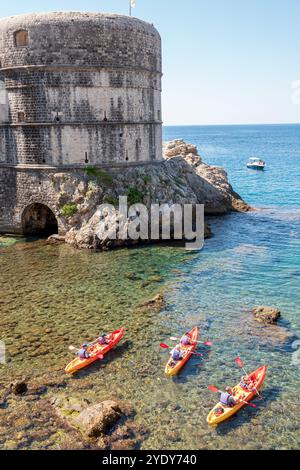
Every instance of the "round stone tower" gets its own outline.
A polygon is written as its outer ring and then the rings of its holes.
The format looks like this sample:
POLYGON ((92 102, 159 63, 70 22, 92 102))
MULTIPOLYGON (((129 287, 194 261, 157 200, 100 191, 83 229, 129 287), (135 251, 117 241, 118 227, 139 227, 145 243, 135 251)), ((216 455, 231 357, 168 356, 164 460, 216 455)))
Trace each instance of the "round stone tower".
POLYGON ((14 165, 79 166, 88 164, 108 166, 160 160, 162 156, 161 115, 161 42, 159 34, 153 26, 137 19, 116 15, 70 12, 64 13, 27 14, 0 20, 0 162, 14 165))
POLYGON ((51 182, 54 172, 64 172, 70 175, 87 165, 114 168, 151 163, 162 160, 161 83, 161 42, 159 34, 153 26, 138 19, 118 15, 68 12, 61 13, 27 14, 0 20, 0 232, 23 233, 46 230, 64 232, 64 226, 56 203, 57 195, 51 182))

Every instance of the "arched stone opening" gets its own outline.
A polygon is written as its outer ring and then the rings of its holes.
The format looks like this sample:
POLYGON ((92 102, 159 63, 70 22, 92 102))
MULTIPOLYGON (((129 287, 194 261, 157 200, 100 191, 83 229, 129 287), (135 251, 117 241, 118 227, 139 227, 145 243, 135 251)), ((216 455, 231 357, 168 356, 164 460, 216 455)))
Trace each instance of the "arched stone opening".
POLYGON ((56 218, 54 214, 51 209, 47 205, 36 203, 32 204, 25 209, 22 216, 22 230, 24 234, 28 235, 32 235, 47 236, 58 233, 58 223, 56 218))

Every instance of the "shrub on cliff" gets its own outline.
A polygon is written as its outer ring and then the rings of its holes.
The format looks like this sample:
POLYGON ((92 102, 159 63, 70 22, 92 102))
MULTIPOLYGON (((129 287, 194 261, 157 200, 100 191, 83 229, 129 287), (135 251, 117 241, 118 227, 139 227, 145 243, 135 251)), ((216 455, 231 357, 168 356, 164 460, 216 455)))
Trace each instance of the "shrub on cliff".
POLYGON ((96 179, 100 182, 105 183, 110 183, 113 181, 113 177, 111 175, 104 171, 95 167, 86 167, 84 171, 88 176, 96 179))
POLYGON ((128 203, 130 206, 135 204, 142 203, 143 203, 143 199, 144 195, 136 188, 132 187, 130 187, 127 193, 128 203))
POLYGON ((75 215, 77 213, 78 209, 76 205, 77 204, 67 203, 62 207, 61 212, 64 217, 71 217, 75 215))

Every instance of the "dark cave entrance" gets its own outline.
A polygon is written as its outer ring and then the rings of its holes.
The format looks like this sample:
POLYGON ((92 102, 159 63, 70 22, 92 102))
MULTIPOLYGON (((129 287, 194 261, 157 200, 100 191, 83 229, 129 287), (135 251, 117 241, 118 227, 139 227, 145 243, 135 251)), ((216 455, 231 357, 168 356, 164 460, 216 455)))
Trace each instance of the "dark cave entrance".
POLYGON ((23 234, 26 235, 49 236, 58 233, 58 223, 56 218, 54 214, 49 207, 43 204, 36 203, 29 206, 24 210, 22 218, 22 226, 23 234))

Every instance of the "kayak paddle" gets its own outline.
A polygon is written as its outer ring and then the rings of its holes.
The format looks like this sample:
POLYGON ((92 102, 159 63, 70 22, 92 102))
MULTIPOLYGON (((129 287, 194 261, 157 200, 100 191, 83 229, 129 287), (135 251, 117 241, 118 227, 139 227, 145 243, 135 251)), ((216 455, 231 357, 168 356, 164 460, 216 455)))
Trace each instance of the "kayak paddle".
MULTIPOLYGON (((223 393, 223 392, 219 390, 219 389, 214 386, 208 386, 208 389, 213 392, 216 393, 223 393)), ((246 404, 251 407, 256 408, 257 406, 248 402, 244 400, 240 400, 238 401, 246 404)))
MULTIPOLYGON (((204 341, 206 342, 198 341, 192 341, 190 342, 195 343, 204 344, 206 346, 211 346, 214 344, 210 341, 204 341)), ((176 341, 180 340, 180 338, 174 337, 170 337, 171 342, 172 341, 176 341)))
MULTIPOLYGON (((172 347, 167 345, 163 343, 160 343, 160 347, 164 349, 173 349, 172 347)), ((192 352, 188 352, 190 353, 197 356, 201 356, 202 358, 203 354, 192 352)))
MULTIPOLYGON (((241 368, 248 378, 249 378, 249 375, 244 368, 244 364, 240 357, 237 357, 235 360, 235 361, 240 368, 241 368)), ((259 397, 263 400, 264 400, 264 399, 255 386, 253 386, 259 397)))

